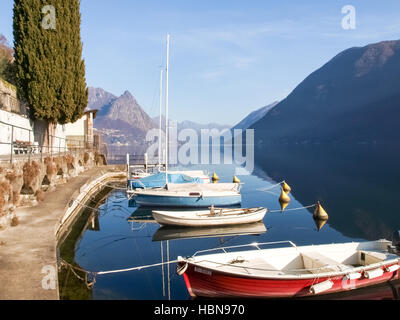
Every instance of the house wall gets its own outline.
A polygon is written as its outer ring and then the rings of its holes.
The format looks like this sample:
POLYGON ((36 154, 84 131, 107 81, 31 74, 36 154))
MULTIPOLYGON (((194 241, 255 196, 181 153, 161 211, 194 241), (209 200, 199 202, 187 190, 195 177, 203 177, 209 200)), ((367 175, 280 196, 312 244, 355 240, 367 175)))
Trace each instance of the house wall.
MULTIPOLYGON (((10 154, 11 149, 10 142, 21 141, 35 143, 41 145, 42 137, 46 132, 47 126, 43 121, 33 121, 22 115, 0 109, 0 155, 10 154)), ((58 148, 58 147, 65 148, 66 131, 64 126, 58 124, 55 131, 54 136, 56 137, 53 142, 53 147, 58 148)))
POLYGON ((86 130, 87 114, 84 115, 84 116, 74 123, 71 123, 65 124, 65 135, 68 136, 82 136, 84 137, 86 133, 86 130))
MULTIPOLYGON (((28 142, 40 145, 43 143, 43 138, 47 131, 47 122, 38 120, 33 121, 28 117, 29 109, 26 104, 22 103, 17 99, 16 87, 0 79, 0 155, 6 155, 11 153, 11 142, 21 141, 28 142)), ((66 139, 77 141, 69 141, 67 145, 73 145, 84 146, 83 142, 93 142, 93 114, 87 112, 83 117, 74 123, 62 125, 58 124, 54 133, 53 146, 54 151, 60 150, 63 151, 66 146, 66 139)))

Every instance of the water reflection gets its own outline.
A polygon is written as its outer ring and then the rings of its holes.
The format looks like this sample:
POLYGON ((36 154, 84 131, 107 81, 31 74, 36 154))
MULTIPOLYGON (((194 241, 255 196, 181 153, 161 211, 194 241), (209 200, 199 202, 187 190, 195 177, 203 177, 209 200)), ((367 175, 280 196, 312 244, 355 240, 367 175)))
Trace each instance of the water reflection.
MULTIPOLYGON (((400 156, 394 151, 382 150, 359 147, 359 149, 338 147, 289 147, 256 150, 256 169, 253 175, 239 177, 242 182, 242 207, 265 207, 269 209, 262 224, 244 225, 240 227, 196 230, 160 227, 151 216, 152 208, 136 208, 134 201, 128 199, 124 192, 114 191, 100 205, 99 215, 89 211, 76 222, 69 238, 61 245, 61 257, 69 262, 86 270, 111 270, 175 260, 177 256, 191 256, 195 251, 230 245, 286 240, 291 240, 299 245, 365 240, 390 239, 394 230, 400 229, 400 222, 397 218, 395 198, 400 188, 397 184, 400 173, 396 168, 400 156), (279 208, 280 184, 274 189, 273 185, 284 179, 291 188, 290 202, 283 212, 279 208), (329 215, 329 221, 313 219, 313 206, 319 200, 329 215)), ((60 277, 60 290, 62 299, 189 299, 188 293, 183 279, 175 274, 175 267, 169 266, 99 277, 93 289, 89 290, 83 282, 65 269, 60 277)), ((352 291, 346 294, 325 297, 331 299, 397 299, 399 283, 394 283, 352 291)), ((217 172, 222 182, 231 182, 236 167, 223 165, 190 168, 217 172)))
POLYGON ((266 232, 267 230, 263 222, 242 225, 219 227, 205 227, 199 228, 177 227, 161 227, 155 232, 153 236, 152 241, 161 241, 177 239, 192 239, 196 238, 219 237, 237 236, 250 235, 256 235, 261 234, 266 232))
POLYGON ((314 203, 317 199, 323 204, 330 216, 329 224, 334 228, 346 236, 371 240, 382 238, 390 239, 394 231, 400 229, 400 221, 397 216, 397 197, 400 191, 400 170, 397 166, 400 162, 400 150, 394 146, 357 146, 291 146, 276 148, 256 149, 255 166, 255 175, 265 179, 279 181, 285 178, 295 191, 296 199, 303 203, 314 203))

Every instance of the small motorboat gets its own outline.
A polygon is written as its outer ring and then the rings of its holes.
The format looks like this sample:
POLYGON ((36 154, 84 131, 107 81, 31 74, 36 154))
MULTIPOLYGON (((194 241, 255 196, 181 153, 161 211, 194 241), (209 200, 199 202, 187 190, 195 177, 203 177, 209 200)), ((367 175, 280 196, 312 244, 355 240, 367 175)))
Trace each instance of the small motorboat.
POLYGON ((242 225, 224 226, 196 228, 188 227, 180 227, 162 226, 153 234, 152 242, 179 239, 211 238, 212 237, 225 237, 249 235, 257 235, 268 232, 263 222, 251 223, 253 224, 242 225))
POLYGON ((302 246, 297 247, 293 242, 286 241, 228 247, 199 251, 189 258, 178 257, 177 273, 183 275, 190 296, 217 297, 255 297, 259 298, 296 297, 314 296, 324 294, 337 293, 399 279, 400 242, 378 240, 376 241, 302 246), (279 248, 261 249, 265 245, 279 245, 279 248), (282 243, 288 243, 289 247, 282 247, 282 243))
MULTIPOLYGON (((166 177, 167 173, 163 172, 159 172, 151 175, 145 176, 139 179, 135 178, 128 180, 128 193, 134 193, 134 190, 137 189, 160 188, 165 186, 166 182, 166 177)), ((209 177, 208 182, 200 176, 200 171, 198 178, 195 171, 191 176, 189 172, 168 172, 168 183, 174 183, 178 184, 182 183, 209 183, 209 177)))
POLYGON ((182 211, 153 211, 152 214, 154 218, 159 224, 163 225, 187 227, 199 227, 222 226, 254 223, 261 221, 264 217, 268 209, 262 207, 256 208, 216 208, 212 205, 208 210, 182 211))
POLYGON ((169 183, 163 188, 159 188, 139 190, 134 192, 135 203, 141 206, 166 207, 209 207, 213 205, 220 207, 237 205, 241 203, 240 184, 236 183, 220 183, 216 184, 204 183, 187 183, 183 184, 169 183))

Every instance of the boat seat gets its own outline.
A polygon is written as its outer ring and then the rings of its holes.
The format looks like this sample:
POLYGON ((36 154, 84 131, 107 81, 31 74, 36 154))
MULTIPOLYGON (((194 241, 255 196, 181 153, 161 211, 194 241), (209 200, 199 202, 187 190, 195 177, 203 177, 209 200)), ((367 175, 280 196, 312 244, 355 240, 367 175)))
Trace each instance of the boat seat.
POLYGON ((369 251, 359 250, 358 252, 357 250, 358 260, 360 265, 368 265, 381 262, 387 259, 386 254, 378 252, 373 251, 369 251))
POLYGON ((309 272, 314 273, 332 272, 337 271, 342 271, 349 268, 349 266, 347 266, 326 256, 325 256, 318 252, 305 252, 301 254, 303 260, 304 266, 309 272))

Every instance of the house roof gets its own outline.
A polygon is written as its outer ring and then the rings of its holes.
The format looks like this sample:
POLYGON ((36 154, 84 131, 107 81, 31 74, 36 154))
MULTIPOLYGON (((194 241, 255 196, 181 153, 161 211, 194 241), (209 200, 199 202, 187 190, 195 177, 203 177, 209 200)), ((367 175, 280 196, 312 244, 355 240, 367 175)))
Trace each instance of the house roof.
POLYGON ((88 110, 84 112, 84 114, 88 114, 93 113, 93 119, 95 119, 97 115, 98 110, 96 109, 91 109, 93 110, 88 110))

